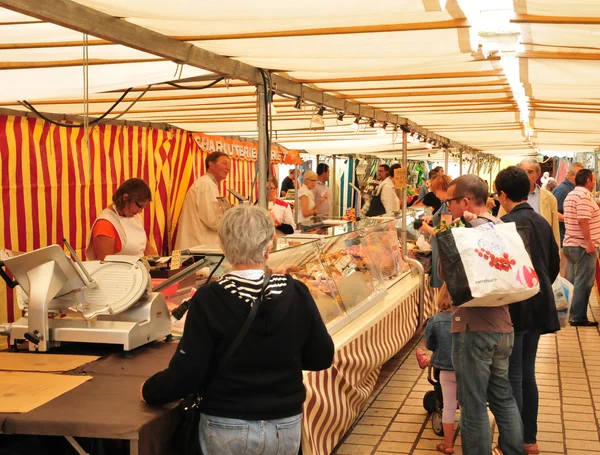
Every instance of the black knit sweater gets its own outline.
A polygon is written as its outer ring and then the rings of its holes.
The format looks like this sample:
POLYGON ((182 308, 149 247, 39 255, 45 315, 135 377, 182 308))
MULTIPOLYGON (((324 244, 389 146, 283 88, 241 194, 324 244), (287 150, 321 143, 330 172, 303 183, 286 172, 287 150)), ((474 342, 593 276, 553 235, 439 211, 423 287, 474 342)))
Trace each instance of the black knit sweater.
POLYGON ((304 284, 286 275, 273 275, 256 317, 245 338, 224 366, 217 372, 217 364, 241 328, 250 310, 249 299, 241 297, 248 288, 260 288, 263 278, 243 288, 238 281, 225 279, 201 288, 194 296, 189 309, 182 339, 167 369, 156 374, 147 380, 142 391, 144 399, 151 404, 161 404, 183 398, 192 393, 202 393, 201 412, 209 415, 247 420, 271 420, 295 415, 301 412, 305 394, 302 378, 302 370, 321 370, 330 367, 334 353, 333 342, 327 331, 312 297, 304 284))

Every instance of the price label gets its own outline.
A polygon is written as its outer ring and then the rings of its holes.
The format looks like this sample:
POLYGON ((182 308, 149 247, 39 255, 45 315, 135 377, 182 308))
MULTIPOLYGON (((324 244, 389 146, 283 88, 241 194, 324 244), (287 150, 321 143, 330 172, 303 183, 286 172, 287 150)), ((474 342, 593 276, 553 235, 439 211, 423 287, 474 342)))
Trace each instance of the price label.
POLYGON ((176 270, 180 268, 181 266, 181 251, 179 250, 175 250, 172 252, 170 268, 172 270, 176 270))
POLYGON ((396 189, 403 189, 407 188, 407 169, 405 168, 398 168, 394 170, 394 184, 396 189))

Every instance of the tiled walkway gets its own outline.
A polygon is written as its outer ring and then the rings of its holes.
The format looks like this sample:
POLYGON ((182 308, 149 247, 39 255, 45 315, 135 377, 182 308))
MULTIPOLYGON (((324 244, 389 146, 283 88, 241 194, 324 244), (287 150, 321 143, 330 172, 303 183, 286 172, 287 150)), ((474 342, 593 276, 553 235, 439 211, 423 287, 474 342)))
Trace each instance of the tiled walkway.
MULTIPOLYGON (((600 335, 597 328, 576 328, 568 326, 555 335, 543 335, 540 342, 536 367, 540 399, 538 426, 538 443, 542 454, 590 455, 600 454, 600 335)), ((356 425, 348 433, 342 443, 334 453, 341 455, 352 454, 398 454, 431 455, 437 453, 434 446, 443 439, 433 432, 430 421, 422 403, 425 392, 433 389, 427 380, 427 370, 419 370, 414 353, 415 349, 423 345, 421 337, 416 338, 385 365, 375 390, 356 425)), ((594 289, 589 317, 600 320, 600 310, 594 289)), ((460 430, 455 436, 455 454, 462 455, 460 430)), ((490 412, 490 419, 493 437, 497 441, 497 430, 490 412)))

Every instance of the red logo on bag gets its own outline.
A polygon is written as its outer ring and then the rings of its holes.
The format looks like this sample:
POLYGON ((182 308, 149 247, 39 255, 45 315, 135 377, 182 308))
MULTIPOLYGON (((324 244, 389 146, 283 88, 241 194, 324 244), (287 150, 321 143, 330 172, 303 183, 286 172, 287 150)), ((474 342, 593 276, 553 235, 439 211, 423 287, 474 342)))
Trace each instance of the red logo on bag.
POLYGON ((535 286, 539 283, 539 279, 537 274, 534 269, 526 266, 522 266, 517 272, 516 278, 519 283, 524 286, 531 288, 535 286))
POLYGON ((489 261, 489 265, 490 267, 500 271, 510 271, 517 262, 505 252, 500 255, 495 255, 490 251, 484 248, 480 249, 477 248, 473 250, 479 257, 486 261, 489 261))

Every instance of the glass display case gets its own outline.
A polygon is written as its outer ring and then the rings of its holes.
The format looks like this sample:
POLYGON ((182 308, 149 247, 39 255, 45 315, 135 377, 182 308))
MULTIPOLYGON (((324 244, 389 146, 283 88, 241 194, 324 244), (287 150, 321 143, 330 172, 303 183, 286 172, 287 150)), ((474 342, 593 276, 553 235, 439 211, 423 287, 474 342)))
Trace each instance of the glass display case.
MULTIPOLYGON (((274 246, 267 261, 267 272, 273 274, 289 274, 307 286, 319 309, 320 313, 330 332, 334 333, 385 297, 387 288, 395 282, 409 270, 401 258, 399 242, 396 233, 395 221, 367 220, 357 223, 349 223, 345 225, 322 227, 311 233, 324 237, 314 238, 280 238, 274 246)), ((170 299, 175 300, 189 295, 190 282, 180 283, 177 292, 171 291, 170 299)), ((232 268, 225 259, 218 267, 212 278, 217 279, 232 268)), ((217 258, 206 256, 205 265, 212 270, 217 264, 217 258)), ((200 287, 204 282, 206 276, 197 278, 194 287, 200 287)))

